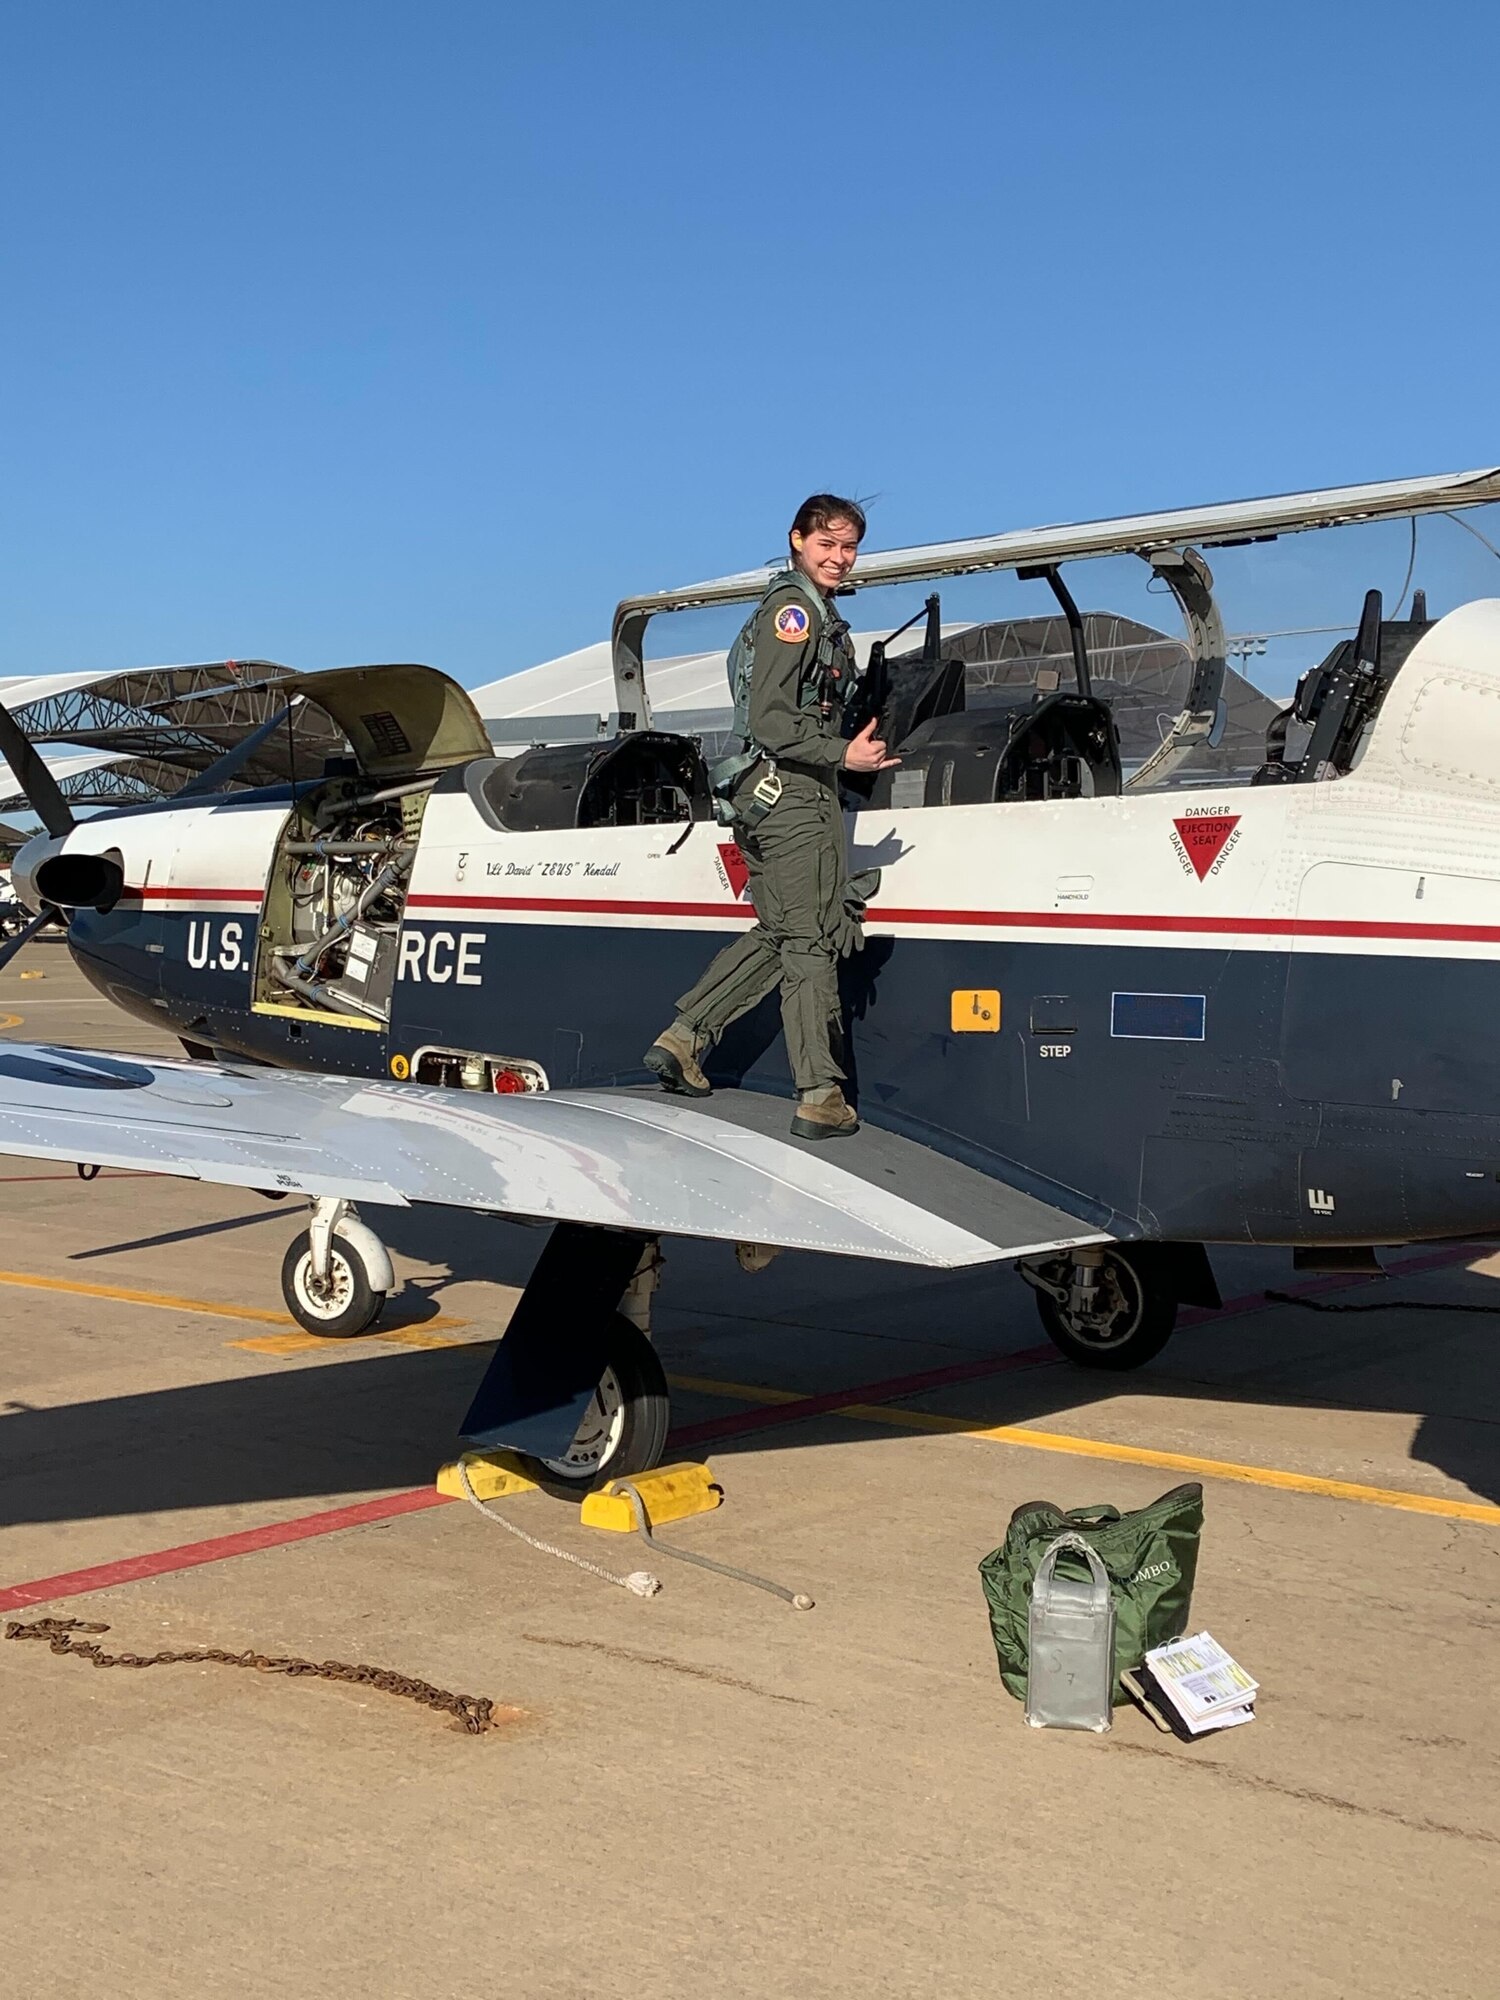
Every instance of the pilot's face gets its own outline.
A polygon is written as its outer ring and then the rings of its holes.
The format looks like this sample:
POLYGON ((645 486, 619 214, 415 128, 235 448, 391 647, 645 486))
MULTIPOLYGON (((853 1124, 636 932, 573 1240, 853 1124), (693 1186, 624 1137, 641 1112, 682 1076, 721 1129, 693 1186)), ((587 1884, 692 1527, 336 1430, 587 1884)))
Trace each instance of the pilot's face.
POLYGON ((853 568, 858 554, 859 538, 852 522, 837 518, 825 528, 816 528, 803 535, 794 533, 791 538, 794 560, 826 596, 842 585, 853 568))

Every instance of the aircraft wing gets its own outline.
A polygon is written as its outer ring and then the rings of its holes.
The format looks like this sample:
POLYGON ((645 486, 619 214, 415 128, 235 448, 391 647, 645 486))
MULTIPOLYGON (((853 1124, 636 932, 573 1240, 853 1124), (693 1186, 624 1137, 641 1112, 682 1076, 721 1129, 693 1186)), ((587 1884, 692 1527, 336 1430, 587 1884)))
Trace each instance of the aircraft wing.
POLYGON ((814 1148, 783 1138, 788 1105, 744 1092, 725 1092, 699 1105, 648 1090, 593 1090, 509 1096, 156 1059, 0 1041, 0 1152, 150 1171, 229 1185, 397 1205, 444 1204, 521 1217, 762 1244, 949 1268, 1108 1239, 1084 1219, 908 1140, 868 1127, 853 1138, 814 1148))

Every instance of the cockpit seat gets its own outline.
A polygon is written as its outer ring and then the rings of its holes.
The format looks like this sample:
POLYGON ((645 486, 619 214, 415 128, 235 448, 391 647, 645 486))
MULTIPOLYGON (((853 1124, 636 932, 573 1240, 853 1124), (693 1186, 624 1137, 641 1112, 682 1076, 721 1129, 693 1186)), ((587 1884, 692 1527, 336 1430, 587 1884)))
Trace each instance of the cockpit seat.
POLYGON ((872 809, 892 809, 1119 795, 1122 781, 1117 731, 1107 705, 1093 697, 1060 691, 1037 699, 1030 688, 1017 687, 1013 699, 995 701, 978 710, 936 716, 919 724, 898 746, 901 765, 878 776, 869 798, 872 809))
POLYGON ((472 798, 491 823, 514 833, 592 827, 666 824, 711 818, 712 804, 706 768, 698 744, 689 737, 649 730, 633 732, 604 741, 534 747, 515 757, 471 767, 467 782, 472 798))

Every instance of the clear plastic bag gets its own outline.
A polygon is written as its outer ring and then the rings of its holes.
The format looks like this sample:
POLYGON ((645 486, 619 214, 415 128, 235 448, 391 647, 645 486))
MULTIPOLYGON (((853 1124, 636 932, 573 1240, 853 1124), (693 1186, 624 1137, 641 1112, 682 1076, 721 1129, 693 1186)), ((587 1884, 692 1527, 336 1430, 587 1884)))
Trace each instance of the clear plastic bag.
POLYGON ((1026 1720, 1030 1726, 1076 1729, 1101 1733, 1111 1728, 1111 1704, 1114 1679, 1115 1615, 1109 1577, 1098 1555, 1080 1535, 1065 1533, 1047 1546, 1035 1575, 1029 1609, 1026 1720), (1079 1557, 1089 1572, 1087 1581, 1056 1574, 1058 1557, 1065 1552, 1079 1557))

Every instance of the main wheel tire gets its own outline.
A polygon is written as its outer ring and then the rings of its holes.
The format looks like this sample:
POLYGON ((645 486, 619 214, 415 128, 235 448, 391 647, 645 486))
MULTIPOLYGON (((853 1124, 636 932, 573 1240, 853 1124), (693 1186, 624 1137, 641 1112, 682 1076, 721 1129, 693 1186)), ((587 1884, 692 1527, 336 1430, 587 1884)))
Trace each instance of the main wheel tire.
POLYGON ((530 1460, 536 1476, 546 1489, 575 1498, 616 1478, 627 1478, 650 1470, 662 1461, 670 1420, 670 1392, 660 1361, 648 1338, 630 1321, 617 1312, 607 1334, 605 1368, 568 1452, 559 1458, 530 1460))
POLYGON ((307 1332, 323 1337, 348 1338, 362 1334, 378 1319, 386 1300, 386 1292, 374 1290, 359 1254, 335 1234, 330 1245, 329 1274, 326 1287, 319 1287, 314 1277, 310 1236, 305 1232, 291 1242, 283 1260, 281 1278, 283 1296, 290 1313, 307 1332))
POLYGON ((1105 1254, 1100 1280, 1111 1287, 1118 1305, 1105 1324, 1082 1324, 1048 1292, 1036 1291, 1038 1310, 1047 1335, 1066 1358, 1083 1367, 1121 1372, 1144 1365, 1163 1349, 1175 1328, 1177 1298, 1148 1281, 1127 1256, 1111 1250, 1105 1254))

